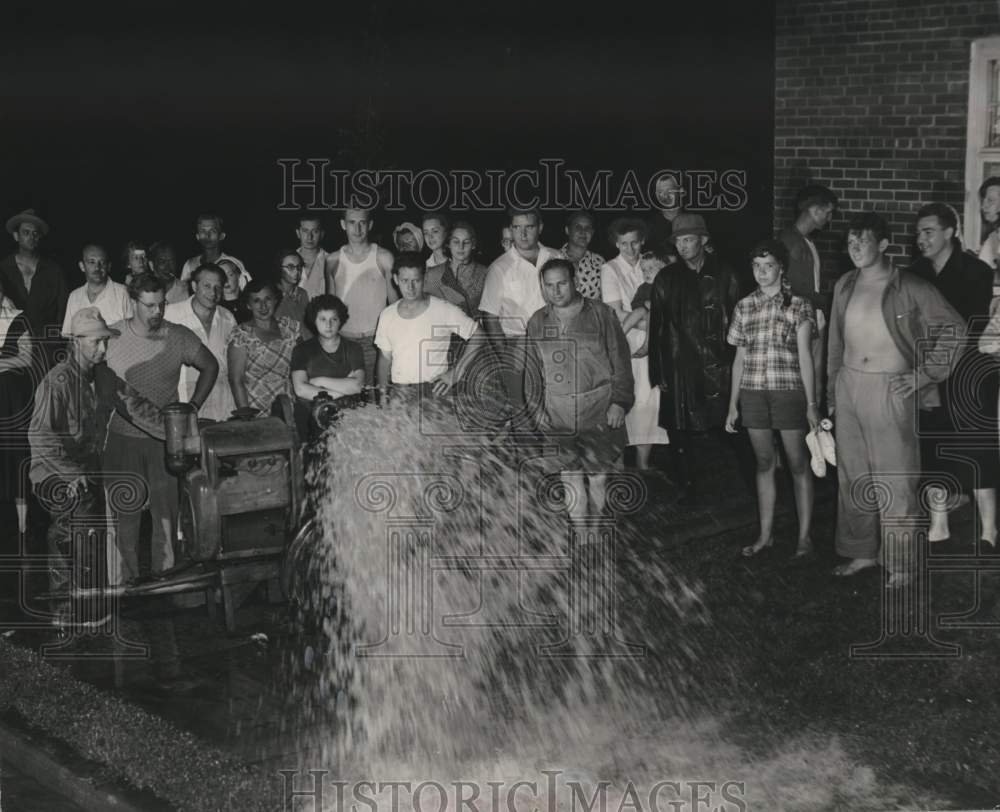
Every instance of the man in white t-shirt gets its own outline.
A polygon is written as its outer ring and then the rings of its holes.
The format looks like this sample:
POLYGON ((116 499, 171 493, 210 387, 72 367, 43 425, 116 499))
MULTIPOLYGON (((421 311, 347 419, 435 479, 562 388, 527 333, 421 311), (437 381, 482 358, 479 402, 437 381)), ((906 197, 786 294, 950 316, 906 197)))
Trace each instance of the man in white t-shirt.
MULTIPOLYGON (((456 372, 449 368, 449 349, 453 333, 467 342, 477 332, 477 323, 455 305, 423 292, 425 269, 424 262, 417 253, 404 252, 397 259, 393 277, 403 298, 387 307, 380 314, 375 336, 375 344, 380 352, 376 368, 377 384, 383 388, 390 384, 420 384, 433 383, 433 394, 443 394, 451 388, 456 372)), ((461 355, 463 368, 468 364, 472 354, 471 347, 461 355)))
POLYGON ((196 230, 195 237, 202 249, 202 253, 187 260, 182 268, 180 280, 186 284, 197 267, 207 263, 216 264, 222 260, 229 260, 239 268, 240 274, 240 289, 242 290, 251 277, 241 261, 234 257, 223 252, 221 246, 226 237, 221 216, 214 214, 200 215, 196 221, 196 230))
POLYGON ((538 209, 511 209, 510 224, 513 240, 513 246, 491 264, 485 282, 480 308, 483 313, 483 328, 489 336, 499 359, 510 405, 515 412, 521 412, 524 404, 524 372, 525 368, 524 339, 527 322, 535 312, 545 306, 540 279, 540 269, 548 260, 564 256, 561 252, 543 245, 538 241, 543 227, 538 209))
POLYGON ((62 329, 62 336, 69 336, 69 330, 72 319, 76 312, 86 307, 96 307, 106 322, 110 324, 129 318, 132 314, 131 301, 126 287, 108 278, 110 267, 107 253, 103 247, 96 245, 86 245, 83 249, 78 266, 86 279, 86 283, 69 294, 62 329))

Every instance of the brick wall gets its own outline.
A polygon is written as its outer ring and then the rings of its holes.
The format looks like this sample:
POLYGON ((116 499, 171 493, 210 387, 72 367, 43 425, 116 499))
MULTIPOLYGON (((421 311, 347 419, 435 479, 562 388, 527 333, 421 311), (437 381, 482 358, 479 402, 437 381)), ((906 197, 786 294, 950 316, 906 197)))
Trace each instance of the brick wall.
POLYGON ((794 194, 806 182, 826 183, 841 199, 841 211, 827 232, 818 236, 817 243, 824 257, 825 286, 830 286, 844 266, 843 243, 848 213, 872 208, 888 218, 893 232, 890 253, 895 263, 906 264, 910 255, 915 213, 920 206, 933 200, 952 204, 961 214, 965 196, 964 187, 969 64, 972 39, 1000 33, 1000 15, 997 0, 946 3, 909 0, 776 0, 775 144, 775 228, 782 227, 794 219, 794 194))

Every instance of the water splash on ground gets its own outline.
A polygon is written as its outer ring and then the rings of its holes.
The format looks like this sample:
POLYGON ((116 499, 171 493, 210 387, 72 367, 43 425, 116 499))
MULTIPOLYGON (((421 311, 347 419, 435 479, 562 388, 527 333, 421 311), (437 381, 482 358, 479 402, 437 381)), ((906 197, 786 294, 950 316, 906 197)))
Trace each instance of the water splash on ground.
MULTIPOLYGON (((597 517, 584 544, 569 531, 555 461, 535 447, 477 441, 457 431, 448 414, 426 402, 399 402, 344 413, 326 440, 324 452, 309 481, 318 506, 318 541, 298 580, 301 617, 314 636, 308 650, 292 652, 300 671, 298 704, 308 723, 301 727, 312 743, 301 769, 332 768, 341 778, 487 782, 537 781, 546 795, 547 770, 560 770, 560 802, 573 797, 564 784, 575 777, 590 797, 599 780, 610 781, 605 808, 618 809, 633 785, 643 809, 658 781, 713 781, 714 809, 740 808, 736 800, 769 809, 885 808, 914 802, 904 789, 879 784, 871 770, 852 763, 838 742, 805 739, 784 744, 765 760, 753 760, 726 740, 724 723, 698 702, 697 675, 706 658, 698 643, 698 627, 708 620, 697 585, 673 572, 665 555, 652 554, 637 528, 655 526, 655 520, 633 521, 642 486, 622 478, 617 505, 624 506, 612 533, 606 520, 597 517), (615 618, 608 607, 630 607, 615 618)), ((699 808, 687 784, 679 794, 659 796, 660 809, 699 808)), ((522 788, 513 808, 552 805, 522 788)), ((473 806, 490 808, 485 790, 473 806)), ((639 503, 646 514, 657 506, 639 503)))

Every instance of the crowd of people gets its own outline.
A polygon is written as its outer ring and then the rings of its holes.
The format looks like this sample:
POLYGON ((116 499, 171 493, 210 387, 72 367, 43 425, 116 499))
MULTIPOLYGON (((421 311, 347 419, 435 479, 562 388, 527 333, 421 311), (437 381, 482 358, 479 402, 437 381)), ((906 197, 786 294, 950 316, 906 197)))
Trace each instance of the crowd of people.
MULTIPOLYGON (((794 555, 809 556, 814 485, 806 439, 825 415, 835 417, 839 488, 836 550, 847 560, 834 571, 841 578, 882 563, 893 586, 908 581, 922 488, 926 488, 932 543, 949 538, 948 514, 967 492, 978 506, 978 536, 992 549, 996 544, 996 481, 1000 467, 997 414, 1000 313, 991 309, 1000 234, 1000 178, 990 178, 981 189, 984 237, 980 252, 964 251, 955 210, 935 202, 920 209, 914 223, 919 258, 904 270, 886 258, 890 236, 885 219, 871 211, 851 218, 845 246, 853 267, 828 294, 813 233, 830 225, 839 201, 830 188, 814 185, 802 188, 789 226, 757 243, 746 260, 757 286, 749 291, 716 249, 704 217, 684 210, 673 177, 656 190, 663 206, 649 217, 619 216, 607 228, 616 256, 605 258, 591 250, 599 219, 584 210, 566 214, 562 247, 545 246, 538 210, 512 210, 495 237, 501 254, 485 265, 486 246, 471 223, 435 211, 393 228, 391 247, 371 242, 374 211, 348 207, 338 218, 344 244, 328 253, 323 219, 304 213, 295 232, 299 246, 278 252, 271 263, 247 264, 224 252, 224 219, 214 214, 197 217, 195 234, 200 250, 180 267, 172 245, 131 242, 122 250, 125 284, 111 280, 109 253, 102 245, 84 245, 78 265, 84 283, 69 292, 62 269, 39 250, 50 225, 30 209, 6 221, 17 250, 0 263, 0 418, 4 425, 2 498, 16 505, 19 531, 27 532, 29 486, 53 515, 48 534, 54 589, 66 587, 72 518, 106 511, 102 471, 133 474, 146 482, 152 525, 151 569, 164 572, 174 566, 178 489, 164 467, 162 408, 176 400, 192 404, 202 420, 252 419, 269 414, 278 395, 293 397, 302 438, 314 398, 355 396, 367 387, 421 387, 429 397, 442 397, 484 363, 494 372, 507 406, 500 419, 511 433, 523 428, 557 444, 570 517, 605 509, 606 472, 621 466, 627 446, 636 470, 672 483, 676 502, 689 506, 701 500, 692 457, 696 437, 716 437, 759 502, 759 535, 742 553, 751 558, 772 546, 778 459, 788 463, 799 522, 794 555), (656 445, 669 447, 670 474, 653 464, 656 445), (888 522, 897 529, 885 547, 879 529, 888 522), (76 497, 62 502, 41 497, 59 491, 76 497), (874 509, 861 491, 878 490, 874 509)), ((140 578, 138 514, 115 516, 113 584, 140 578)))

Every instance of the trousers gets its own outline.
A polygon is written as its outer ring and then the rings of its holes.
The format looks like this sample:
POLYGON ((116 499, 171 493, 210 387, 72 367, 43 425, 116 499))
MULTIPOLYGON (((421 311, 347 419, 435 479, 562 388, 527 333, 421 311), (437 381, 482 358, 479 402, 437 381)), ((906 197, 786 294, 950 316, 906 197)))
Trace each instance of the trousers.
MULTIPOLYGON (((173 543, 178 513, 177 480, 165 468, 164 443, 151 438, 139 438, 121 435, 111 430, 108 436, 104 459, 105 477, 113 481, 116 471, 136 474, 144 480, 148 493, 148 506, 152 519, 151 568, 154 573, 168 569, 174 565, 173 543)), ((110 584, 116 584, 139 577, 138 545, 142 512, 116 512, 114 501, 109 495, 107 502, 109 524, 113 529, 115 544, 109 547, 108 579, 110 584)))
POLYGON ((892 393, 890 383, 897 373, 867 372, 844 366, 839 371, 835 389, 836 445, 838 472, 838 516, 835 547, 838 554, 845 557, 878 559, 890 572, 905 569, 912 557, 915 534, 923 514, 918 495, 921 467, 920 448, 916 430, 916 395, 901 397, 892 393))

